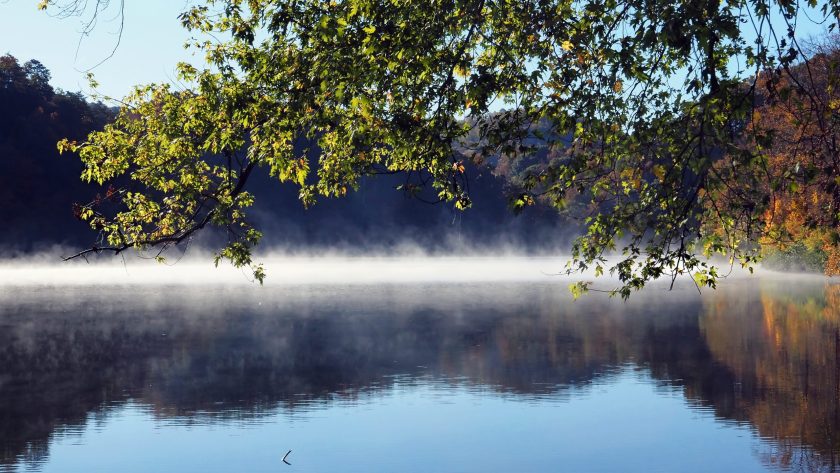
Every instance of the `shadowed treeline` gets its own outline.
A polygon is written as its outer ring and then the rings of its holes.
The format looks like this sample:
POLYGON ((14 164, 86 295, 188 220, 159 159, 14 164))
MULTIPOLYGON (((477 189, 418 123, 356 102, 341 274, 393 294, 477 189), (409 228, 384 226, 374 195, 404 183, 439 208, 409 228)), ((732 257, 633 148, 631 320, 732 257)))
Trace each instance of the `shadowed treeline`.
POLYGON ((386 393, 398 383, 433 380, 491 390, 520 398, 566 397, 568 387, 582 388, 630 364, 649 370, 657 381, 682 390, 689 404, 711 409, 719 419, 750 423, 762 437, 772 439, 772 448, 761 452, 768 465, 825 469, 837 464, 837 331, 835 286, 786 284, 754 290, 732 281, 727 290, 700 297, 650 290, 628 303, 592 297, 575 303, 553 285, 449 286, 315 287, 238 291, 179 287, 139 289, 128 296, 120 289, 28 289, 0 296, 0 437, 3 465, 45 460, 52 435, 73 431, 130 399, 148 407, 159 417, 203 420, 257 418, 280 409, 291 413, 386 393))
MULTIPOLYGON (((486 251, 506 244, 522 253, 561 248, 568 243, 571 233, 568 219, 560 219, 556 211, 545 206, 530 208, 518 216, 511 211, 507 197, 513 173, 495 175, 490 166, 465 161, 465 173, 474 205, 466 212, 458 211, 449 203, 429 204, 439 198, 430 187, 416 194, 396 189, 422 189, 423 174, 409 178, 403 173, 365 177, 359 190, 339 199, 323 199, 307 210, 298 199, 298 189, 268 176, 267 170, 261 169, 254 173, 246 189, 257 197, 255 206, 250 209, 250 218, 265 235, 264 246, 281 247, 302 251, 324 248, 383 253, 411 245, 430 251, 486 251)), ((60 139, 83 141, 89 132, 100 129, 114 117, 115 111, 87 101, 81 94, 54 90, 49 83, 51 73, 36 59, 22 63, 11 55, 0 56, 0 184, 0 218, 4 223, 0 236, 0 256, 36 251, 51 245, 64 245, 68 250, 88 248, 96 242, 98 234, 74 216, 74 204, 86 204, 107 192, 98 186, 85 184, 79 179, 83 168, 77 155, 59 156, 56 145, 60 139)), ((137 183, 120 177, 112 185, 136 191, 137 183)), ((227 236, 216 234, 201 237, 208 243, 227 236)), ((314 169, 320 156, 313 151, 309 157, 314 169)))
POLYGON ((73 203, 93 198, 97 191, 96 187, 83 184, 79 179, 83 166, 76 157, 59 156, 56 145, 60 139, 82 140, 90 131, 100 128, 113 117, 113 111, 100 104, 89 104, 81 94, 54 90, 49 84, 50 73, 39 61, 31 60, 21 64, 13 55, 0 55, 0 158, 0 219, 3 223, 0 235, 1 254, 10 251, 29 251, 41 245, 86 241, 82 236, 90 231, 86 224, 75 219, 73 212, 73 203))

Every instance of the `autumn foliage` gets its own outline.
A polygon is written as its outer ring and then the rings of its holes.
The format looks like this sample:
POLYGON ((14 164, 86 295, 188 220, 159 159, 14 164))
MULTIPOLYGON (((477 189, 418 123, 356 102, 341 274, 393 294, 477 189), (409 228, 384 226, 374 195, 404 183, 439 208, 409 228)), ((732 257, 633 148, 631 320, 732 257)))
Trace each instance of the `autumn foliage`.
POLYGON ((838 205, 840 201, 840 165, 838 151, 838 111, 840 104, 837 69, 840 64, 840 53, 836 50, 827 53, 819 53, 795 75, 791 75, 783 81, 766 80, 765 85, 772 94, 768 104, 756 111, 755 127, 774 131, 773 144, 768 151, 768 170, 773 178, 770 182, 777 187, 765 215, 767 236, 762 243, 770 247, 778 246, 782 249, 791 242, 803 242, 809 249, 820 250, 826 254, 825 273, 840 274, 840 248, 838 244, 838 205))
MULTIPOLYGON (((749 85, 754 105, 751 120, 740 130, 744 141, 715 167, 715 172, 724 177, 727 184, 710 202, 710 206, 725 207, 730 214, 738 215, 737 209, 742 209, 743 218, 730 224, 759 244, 765 256, 789 256, 806 257, 816 261, 828 275, 840 275, 840 145, 840 49, 833 44, 816 47, 811 58, 794 66, 777 68, 760 74, 749 85), (739 153, 750 155, 752 166, 739 168, 732 156, 739 153)), ((721 234, 727 233, 725 222, 714 230, 721 234)))

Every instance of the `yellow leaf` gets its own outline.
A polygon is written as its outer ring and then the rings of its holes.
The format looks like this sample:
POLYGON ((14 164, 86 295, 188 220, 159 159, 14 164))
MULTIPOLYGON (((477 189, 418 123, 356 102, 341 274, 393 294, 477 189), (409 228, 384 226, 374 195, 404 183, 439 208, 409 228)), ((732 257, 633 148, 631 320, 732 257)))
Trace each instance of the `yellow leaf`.
POLYGON ((665 168, 661 165, 655 165, 652 170, 654 175, 655 175, 660 182, 664 181, 665 173, 665 168))

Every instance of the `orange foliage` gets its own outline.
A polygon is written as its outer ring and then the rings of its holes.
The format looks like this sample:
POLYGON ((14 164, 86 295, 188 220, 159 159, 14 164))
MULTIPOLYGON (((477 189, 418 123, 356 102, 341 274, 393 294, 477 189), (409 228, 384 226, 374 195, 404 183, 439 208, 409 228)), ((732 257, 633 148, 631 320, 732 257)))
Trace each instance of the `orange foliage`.
POLYGON ((783 249, 791 243, 802 242, 810 249, 820 249, 828 255, 827 274, 840 274, 840 249, 838 245, 840 226, 840 124, 838 112, 840 104, 840 50, 818 53, 805 63, 786 71, 773 71, 760 75, 756 82, 757 102, 751 123, 747 124, 748 136, 760 137, 747 145, 764 159, 765 186, 763 192, 766 202, 763 218, 764 226, 760 242, 763 246, 783 249), (761 140, 760 136, 768 136, 769 140, 761 140))
POLYGON ((760 394, 736 399, 734 409, 744 414, 762 437, 779 439, 772 460, 785 468, 795 469, 800 466, 795 459, 809 454, 801 445, 808 445, 824 455, 818 455, 806 470, 833 470, 836 466, 834 453, 840 451, 840 442, 835 434, 840 416, 840 404, 837 396, 840 380, 840 360, 837 343, 840 336, 840 285, 828 284, 822 286, 784 281, 769 281, 762 284, 758 300, 731 291, 727 294, 722 291, 714 294, 701 321, 706 342, 716 360, 733 371, 743 390, 760 394))

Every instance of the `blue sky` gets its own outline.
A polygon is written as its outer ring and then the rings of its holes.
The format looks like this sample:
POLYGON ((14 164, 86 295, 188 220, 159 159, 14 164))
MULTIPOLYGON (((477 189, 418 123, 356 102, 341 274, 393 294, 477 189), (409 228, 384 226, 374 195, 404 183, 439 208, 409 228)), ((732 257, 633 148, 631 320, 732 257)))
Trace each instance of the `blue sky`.
MULTIPOLYGON (((90 93, 83 71, 98 63, 109 55, 117 41, 118 20, 108 21, 116 16, 119 2, 114 0, 92 35, 83 39, 77 53, 82 27, 82 19, 77 17, 59 19, 37 10, 37 0, 0 0, 0 55, 10 53, 23 62, 30 59, 38 59, 52 72, 52 85, 66 90, 90 93)), ((125 24, 121 42, 114 56, 92 71, 100 84, 99 93, 119 98, 127 94, 134 84, 174 81, 176 62, 186 61, 198 64, 202 61, 181 46, 190 36, 180 25, 177 16, 185 7, 185 0, 145 0, 141 2, 128 0, 125 6, 125 24)))
MULTIPOLYGON (((99 63, 109 55, 116 45, 119 20, 104 21, 118 16, 119 0, 112 0, 110 9, 103 14, 103 19, 90 36, 82 38, 83 17, 56 18, 36 9, 38 0, 0 0, 0 55, 10 53, 23 62, 29 59, 39 59, 52 73, 54 86, 70 91, 81 91, 90 95, 84 71, 99 63)), ((125 4, 125 23, 121 41, 113 57, 97 67, 93 71, 100 85, 99 93, 121 99, 134 85, 155 82, 174 82, 176 64, 181 60, 199 65, 204 61, 182 47, 191 35, 181 27, 177 18, 191 0, 127 0, 125 4)), ((801 21, 798 30, 805 35, 819 35, 824 26, 801 21)), ((811 9, 813 18, 821 16, 811 9)), ((782 25, 778 24, 779 31, 785 31, 782 25)), ((775 23, 782 23, 777 17, 775 23)))

